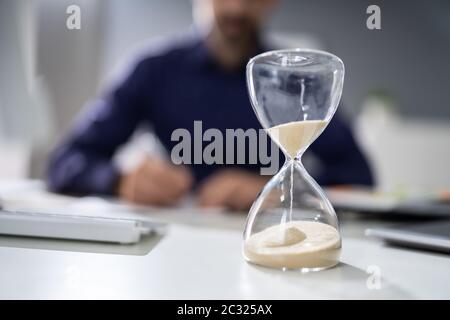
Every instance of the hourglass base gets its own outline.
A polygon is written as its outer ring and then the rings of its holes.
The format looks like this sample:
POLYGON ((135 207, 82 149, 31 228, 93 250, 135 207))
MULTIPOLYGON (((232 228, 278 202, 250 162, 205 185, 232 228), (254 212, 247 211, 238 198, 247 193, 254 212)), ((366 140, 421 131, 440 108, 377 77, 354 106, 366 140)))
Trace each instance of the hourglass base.
POLYGON ((245 261, 246 260, 248 264, 255 265, 255 266, 262 267, 267 269, 278 270, 285 272, 296 272, 305 273, 316 272, 325 270, 330 269, 338 265, 341 262, 338 260, 333 262, 328 265, 320 267, 299 267, 295 268, 279 267, 271 267, 264 265, 262 265, 252 261, 246 257, 244 252, 245 261))
POLYGON ((341 240, 338 231, 332 226, 323 223, 312 221, 293 221, 270 227, 254 234, 244 241, 243 250, 244 257, 249 262, 258 265, 278 269, 286 269, 299 270, 303 272, 317 271, 332 267, 339 263, 341 248, 341 240))
POLYGON ((340 247, 320 252, 319 254, 315 253, 298 255, 297 256, 281 255, 271 255, 270 257, 253 252, 248 247, 244 246, 243 253, 246 261, 252 264, 264 267, 286 271, 289 270, 294 270, 302 272, 310 272, 319 271, 331 268, 338 264, 341 251, 340 247))

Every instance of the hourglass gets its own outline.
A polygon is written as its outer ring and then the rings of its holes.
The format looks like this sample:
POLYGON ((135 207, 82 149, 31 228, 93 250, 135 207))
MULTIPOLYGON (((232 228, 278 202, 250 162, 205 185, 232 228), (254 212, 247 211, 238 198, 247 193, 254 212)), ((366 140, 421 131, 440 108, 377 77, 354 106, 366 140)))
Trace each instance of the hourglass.
POLYGON ((294 49, 272 51, 258 55, 250 60, 247 66, 247 82, 252 106, 260 122, 270 137, 279 147, 285 155, 287 161, 276 175, 267 183, 250 209, 244 233, 243 251, 246 261, 262 266, 283 269, 297 269, 303 272, 321 270, 334 266, 339 262, 341 242, 337 217, 332 206, 322 190, 304 168, 301 161, 303 153, 323 131, 331 120, 337 108, 342 93, 344 74, 344 65, 338 57, 326 52, 313 50, 294 49))

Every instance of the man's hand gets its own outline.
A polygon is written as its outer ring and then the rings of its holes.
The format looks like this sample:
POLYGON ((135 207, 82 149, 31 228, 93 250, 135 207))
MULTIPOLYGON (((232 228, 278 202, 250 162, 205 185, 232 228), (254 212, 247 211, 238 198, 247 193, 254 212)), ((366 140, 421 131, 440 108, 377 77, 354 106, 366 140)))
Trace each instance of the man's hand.
POLYGON ((268 182, 269 177, 262 176, 239 169, 225 169, 213 175, 205 180, 201 186, 198 193, 198 201, 200 206, 207 207, 224 207, 232 210, 241 211, 248 210, 265 184, 268 182))
POLYGON ((146 158, 137 168, 130 172, 125 174, 120 178, 118 186, 118 193, 119 197, 127 201, 142 204, 163 206, 173 204, 189 191, 193 183, 193 179, 189 171, 185 167, 175 166, 156 158, 146 158))

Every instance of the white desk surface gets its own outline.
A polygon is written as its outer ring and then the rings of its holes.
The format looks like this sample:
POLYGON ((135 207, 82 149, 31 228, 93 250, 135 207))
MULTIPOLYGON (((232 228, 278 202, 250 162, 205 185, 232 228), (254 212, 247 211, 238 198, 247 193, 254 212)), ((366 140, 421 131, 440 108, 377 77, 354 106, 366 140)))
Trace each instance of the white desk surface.
MULTIPOLYGON (((142 209, 111 205, 103 200, 83 199, 83 206, 107 215, 116 215, 169 221, 167 232, 163 235, 146 238, 142 243, 129 246, 0 236, 0 299, 216 299, 347 299, 450 298, 450 255, 388 247, 363 235, 365 228, 386 224, 381 221, 348 217, 341 220, 341 229, 343 237, 343 252, 340 266, 324 271, 304 274, 294 271, 285 272, 258 267, 248 264, 242 259, 241 248, 242 230, 244 223, 244 215, 202 211, 191 207, 160 211, 153 209, 142 209), (381 289, 368 288, 367 282, 374 283, 366 271, 371 266, 381 273, 381 289)), ((27 184, 26 188, 9 183, 0 183, 0 197, 4 198, 19 193, 32 195, 33 201, 46 198, 36 183, 27 184)))

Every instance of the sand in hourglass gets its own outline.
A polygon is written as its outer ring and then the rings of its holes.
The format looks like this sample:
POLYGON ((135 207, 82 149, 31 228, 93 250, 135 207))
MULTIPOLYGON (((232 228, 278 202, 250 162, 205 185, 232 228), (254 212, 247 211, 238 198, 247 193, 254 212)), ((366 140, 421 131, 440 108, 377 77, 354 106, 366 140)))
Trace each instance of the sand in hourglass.
POLYGON ((300 269, 319 269, 332 267, 338 263, 340 254, 341 242, 337 229, 330 225, 323 223, 312 221, 293 221, 286 223, 270 227, 254 234, 247 239, 244 245, 244 254, 249 261, 255 264, 275 268, 300 269))
MULTIPOLYGON (((339 260, 341 241, 337 229, 332 226, 317 221, 289 221, 285 223, 267 228, 250 236, 244 244, 244 254, 250 262, 264 266, 278 268, 299 269, 304 268, 317 269, 330 267, 337 264, 339 260)), ((267 129, 270 135, 288 154, 293 160, 299 151, 307 147, 321 132, 326 125, 326 121, 317 120, 313 121, 305 121, 291 122, 267 129)), ((292 184, 291 187, 291 205, 289 219, 292 220, 292 184)))
POLYGON ((267 130, 269 134, 275 142, 282 146, 291 158, 294 158, 300 150, 308 146, 321 132, 328 122, 321 120, 307 120, 305 121, 301 121, 291 122, 272 127, 267 130))

